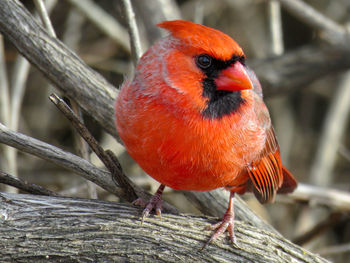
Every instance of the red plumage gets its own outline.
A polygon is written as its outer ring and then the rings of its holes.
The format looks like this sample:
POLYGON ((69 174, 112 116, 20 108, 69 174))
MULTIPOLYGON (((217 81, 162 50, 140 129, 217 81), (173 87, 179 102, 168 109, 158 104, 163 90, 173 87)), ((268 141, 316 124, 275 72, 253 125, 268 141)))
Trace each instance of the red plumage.
MULTIPOLYGON (((168 30, 171 34, 154 44, 143 56, 138 63, 133 80, 124 84, 116 101, 116 126, 128 152, 147 173, 162 184, 174 189, 204 191, 224 187, 234 193, 242 194, 248 190, 253 190, 259 201, 263 203, 273 201, 277 192, 289 193, 296 187, 296 181, 281 163, 279 147, 273 129, 268 111, 263 101, 260 84, 255 75, 245 64, 243 51, 233 39, 220 31, 190 22, 178 20, 162 22, 159 26, 168 30)), ((233 242, 233 207, 229 208, 213 239, 228 228, 233 242)), ((152 201, 144 213, 144 218, 155 205, 152 201)))

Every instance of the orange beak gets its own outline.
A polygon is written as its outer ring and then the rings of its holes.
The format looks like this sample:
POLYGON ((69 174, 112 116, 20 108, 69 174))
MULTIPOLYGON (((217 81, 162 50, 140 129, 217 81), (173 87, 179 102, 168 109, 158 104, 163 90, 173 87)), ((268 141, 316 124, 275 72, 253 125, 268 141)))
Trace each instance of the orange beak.
POLYGON ((221 71, 219 75, 215 80, 216 86, 217 86, 217 90, 236 91, 244 90, 249 89, 253 89, 253 84, 244 66, 238 61, 237 61, 230 67, 221 71))

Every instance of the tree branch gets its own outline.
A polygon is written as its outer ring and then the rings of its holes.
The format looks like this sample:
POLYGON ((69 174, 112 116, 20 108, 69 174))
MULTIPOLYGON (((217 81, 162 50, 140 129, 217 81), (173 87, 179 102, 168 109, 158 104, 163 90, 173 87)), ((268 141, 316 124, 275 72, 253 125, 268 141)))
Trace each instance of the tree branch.
POLYGON ((319 263, 327 261, 285 240, 278 234, 267 232, 239 221, 236 222, 236 228, 237 238, 240 248, 233 248, 227 238, 219 240, 214 244, 210 244, 205 250, 200 251, 201 246, 209 237, 212 231, 203 229, 214 219, 183 215, 179 216, 164 214, 161 221, 158 217, 151 216, 141 226, 139 222, 140 210, 128 205, 94 200, 7 194, 1 194, 0 211, 0 252, 2 262, 79 262, 94 262, 98 261, 109 262, 213 262, 274 262, 278 263, 291 262, 308 262, 319 263))
POLYGON ((292 200, 293 203, 297 202, 304 203, 308 203, 312 206, 317 206, 315 205, 326 207, 334 211, 339 211, 347 213, 350 212, 350 193, 344 191, 328 188, 321 187, 310 185, 300 183, 295 191, 287 196, 280 195, 277 199, 287 199, 292 200))
POLYGON ((130 0, 122 0, 122 5, 124 14, 126 18, 126 22, 127 22, 130 41, 131 50, 131 54, 134 65, 135 67, 142 54, 141 42, 140 39, 138 29, 136 22, 135 14, 133 10, 132 4, 130 0))
POLYGON ((112 193, 118 194, 120 190, 115 184, 112 179, 109 172, 103 170, 96 167, 87 161, 71 153, 62 150, 56 147, 20 133, 15 132, 7 128, 7 127, 0 123, 0 143, 6 144, 24 152, 34 155, 45 160, 47 160, 72 171, 88 180, 93 182, 112 193))
POLYGON ((39 195, 56 196, 60 196, 60 195, 54 192, 44 188, 38 185, 28 183, 28 182, 22 180, 22 179, 14 177, 2 171, 0 171, 0 183, 12 186, 16 188, 31 194, 39 195))

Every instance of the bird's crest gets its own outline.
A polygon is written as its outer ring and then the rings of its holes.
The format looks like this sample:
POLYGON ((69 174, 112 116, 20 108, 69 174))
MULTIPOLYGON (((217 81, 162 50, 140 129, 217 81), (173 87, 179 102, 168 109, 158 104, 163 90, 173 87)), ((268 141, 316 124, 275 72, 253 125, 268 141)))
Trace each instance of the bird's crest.
POLYGON ((195 48, 202 50, 203 52, 211 55, 216 58, 224 60, 228 60, 232 58, 232 56, 244 56, 243 52, 239 45, 229 36, 217 30, 198 24, 189 21, 179 20, 173 21, 165 21, 157 25, 167 30, 171 33, 172 36, 195 48))

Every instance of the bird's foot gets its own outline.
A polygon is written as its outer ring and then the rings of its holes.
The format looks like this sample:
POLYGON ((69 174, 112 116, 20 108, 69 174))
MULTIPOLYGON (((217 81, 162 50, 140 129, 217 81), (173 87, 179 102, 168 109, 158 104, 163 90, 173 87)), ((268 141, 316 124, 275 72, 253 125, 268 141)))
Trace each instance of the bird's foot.
POLYGON ((207 242, 205 245, 206 245, 214 241, 227 230, 229 233, 229 237, 232 244, 234 245, 236 244, 236 240, 234 232, 234 216, 227 213, 226 213, 221 221, 208 227, 208 229, 212 230, 216 230, 215 232, 207 242))
POLYGON ((138 198, 131 204, 141 206, 141 207, 145 207, 142 214, 141 223, 142 224, 152 210, 155 210, 156 214, 161 218, 162 201, 162 197, 161 196, 163 191, 165 187, 164 185, 160 185, 160 186, 157 191, 152 197, 149 202, 144 201, 142 198, 138 198))
POLYGON ((203 250, 207 245, 213 241, 214 241, 227 230, 229 233, 229 237, 232 245, 238 248, 239 247, 237 244, 234 231, 234 222, 233 193, 231 193, 230 199, 229 206, 223 217, 221 221, 213 225, 207 227, 211 230, 216 230, 214 234, 211 237, 204 245, 201 250, 203 250))

